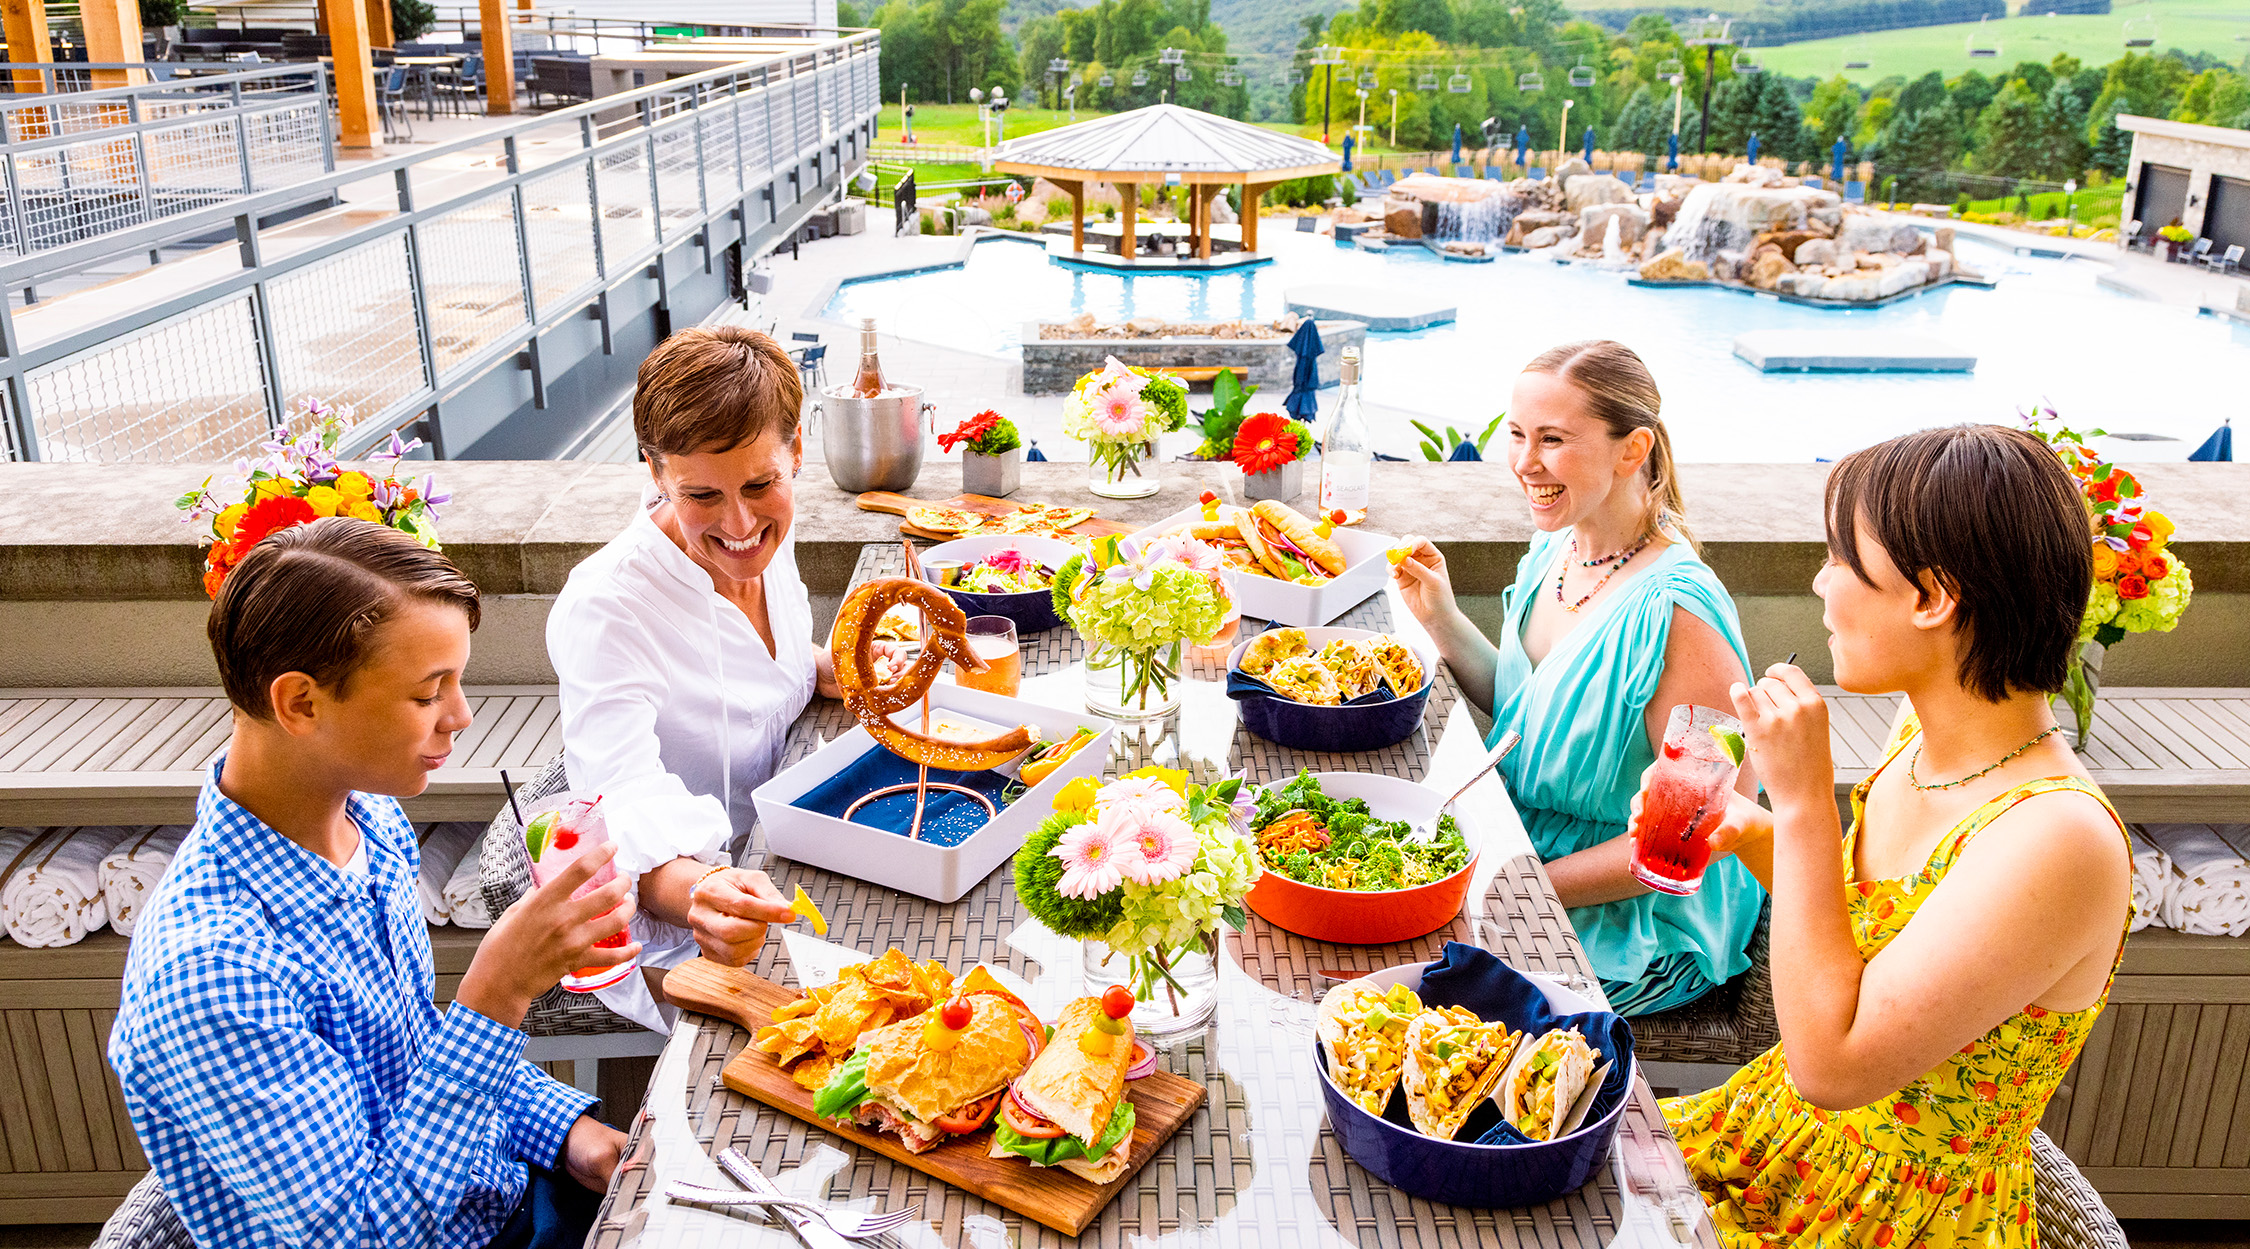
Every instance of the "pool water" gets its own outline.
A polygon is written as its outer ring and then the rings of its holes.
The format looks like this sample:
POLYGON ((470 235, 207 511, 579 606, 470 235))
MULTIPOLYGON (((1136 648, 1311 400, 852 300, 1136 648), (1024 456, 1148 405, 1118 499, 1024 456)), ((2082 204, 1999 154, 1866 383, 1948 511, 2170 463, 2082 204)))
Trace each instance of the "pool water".
MULTIPOLYGON (((961 267, 847 282, 833 297, 824 315, 849 323, 873 315, 888 332, 969 352, 1014 357, 1024 323, 1090 313, 1104 323, 1140 315, 1187 321, 1278 317, 1292 285, 1336 283, 1402 289, 1459 306, 1457 321, 1423 330, 1369 335, 1365 375, 1367 403, 1412 412, 1428 423, 1480 429, 1505 408, 1513 375, 1540 350, 1578 338, 1616 338, 1634 348, 1649 364, 1665 397, 1664 415, 1681 459, 1700 461, 1796 461, 1831 457, 1899 433, 1955 421, 2008 421, 2022 408, 2047 400, 2073 425, 2168 439, 2105 440, 2104 451, 2120 459, 2181 459, 2242 404, 2243 379, 2250 378, 2250 327, 2097 287, 2098 261, 2029 258, 1964 237, 1958 244, 1961 261, 2000 282, 1992 290, 1952 287, 1877 309, 1832 312, 1724 290, 1654 290, 1628 286, 1625 274, 1512 253, 1487 264, 1448 263, 1417 247, 1377 254, 1337 247, 1325 237, 1276 232, 1274 264, 1229 274, 1120 276, 1051 263, 1042 247, 1004 238, 979 244, 961 267), (1762 329, 1843 330, 1863 327, 1930 337, 1979 357, 1973 374, 1763 374, 1733 355, 1735 336, 1762 329)), ((1385 414, 1375 434, 1382 450, 1404 452, 1416 438, 1401 416, 1385 414)), ((1337 393, 1323 391, 1324 416, 1337 393)))

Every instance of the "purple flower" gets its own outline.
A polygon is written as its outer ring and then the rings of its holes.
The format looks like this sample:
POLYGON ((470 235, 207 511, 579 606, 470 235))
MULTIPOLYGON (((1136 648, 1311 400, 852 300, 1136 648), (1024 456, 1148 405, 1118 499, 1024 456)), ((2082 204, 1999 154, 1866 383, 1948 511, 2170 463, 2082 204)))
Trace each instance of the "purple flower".
POLYGON ((422 439, 402 440, 397 432, 393 430, 385 447, 370 454, 370 460, 399 460, 425 445, 422 439))
POLYGON ((378 479, 374 482, 370 500, 381 510, 388 512, 397 507, 402 497, 402 493, 391 481, 378 479))
POLYGON ((450 502, 452 495, 437 492, 432 475, 424 474, 417 484, 417 492, 424 506, 426 516, 433 521, 437 518, 437 506, 450 502))

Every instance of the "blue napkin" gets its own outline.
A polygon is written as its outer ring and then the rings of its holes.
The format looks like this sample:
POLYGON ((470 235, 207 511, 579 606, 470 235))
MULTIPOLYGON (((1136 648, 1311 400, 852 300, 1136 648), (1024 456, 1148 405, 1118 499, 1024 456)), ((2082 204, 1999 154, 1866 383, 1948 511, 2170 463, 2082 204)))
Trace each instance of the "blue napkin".
MULTIPOLYGON (((915 782, 918 766, 877 744, 791 804, 795 807, 842 819, 847 808, 861 796, 890 785, 915 782)), ((931 791, 925 807, 920 839, 941 846, 958 846, 990 820, 982 807, 963 795, 949 791, 931 791)), ((905 836, 912 827, 914 794, 904 792, 863 806, 849 821, 905 836)), ((1010 780, 991 770, 964 773, 932 768, 928 779, 964 785, 987 795, 999 809, 1006 809, 1001 797, 1010 780)))
MULTIPOLYGON (((1537 986, 1489 952, 1469 944, 1448 941, 1441 959, 1426 967, 1419 996, 1430 1006, 1460 1005, 1470 1009, 1483 1019, 1501 1021, 1533 1038, 1560 1027, 1575 1028, 1599 1054, 1596 1065, 1607 1062, 1610 1068, 1583 1123, 1597 1122, 1627 1095, 1633 1045, 1631 1030, 1622 1016, 1604 1011, 1555 1015, 1537 986)), ((1468 1127, 1489 1116, 1493 1124, 1473 1139, 1480 1144, 1536 1144, 1499 1116, 1488 1102, 1468 1127)))

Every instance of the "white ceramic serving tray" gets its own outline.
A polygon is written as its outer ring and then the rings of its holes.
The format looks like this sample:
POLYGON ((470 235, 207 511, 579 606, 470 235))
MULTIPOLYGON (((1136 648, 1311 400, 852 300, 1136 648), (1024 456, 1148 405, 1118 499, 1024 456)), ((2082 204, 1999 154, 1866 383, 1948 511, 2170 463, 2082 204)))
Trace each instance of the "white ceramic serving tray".
MULTIPOLYGON (((1231 572, 1223 574, 1242 615, 1286 625, 1309 627, 1324 626, 1381 590, 1388 578, 1389 567, 1383 552, 1399 543, 1394 536, 1341 527, 1331 534, 1348 561, 1345 573, 1320 586, 1302 586, 1267 577, 1231 572)), ((1201 507, 1191 506, 1130 535, 1129 541, 1141 542, 1201 518, 1201 507)))
MULTIPOLYGON (((1081 726, 1095 729, 1099 736, 959 845, 947 847, 908 840, 905 836, 790 805, 870 749, 882 749, 864 728, 857 726, 754 790, 753 796, 766 846, 773 854, 942 903, 955 902, 1011 856, 1029 834, 1052 810, 1054 795, 1071 779, 1099 774, 1108 759, 1114 725, 1100 718, 940 682, 930 687, 930 705, 1003 726, 1030 724, 1039 728, 1042 741, 1059 741, 1081 726)), ((1017 766, 1013 761, 997 770, 1013 777, 1017 766)), ((919 722, 918 713, 902 713, 901 722, 919 722)))

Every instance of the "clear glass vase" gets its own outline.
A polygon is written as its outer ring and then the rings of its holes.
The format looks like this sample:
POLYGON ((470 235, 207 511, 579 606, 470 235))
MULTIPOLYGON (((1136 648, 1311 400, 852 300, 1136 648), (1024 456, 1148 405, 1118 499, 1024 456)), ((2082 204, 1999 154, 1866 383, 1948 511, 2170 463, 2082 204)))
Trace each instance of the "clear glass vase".
POLYGON ((1213 952, 1217 933, 1208 931, 1183 947, 1128 956, 1095 939, 1082 942, 1082 963, 1087 993, 1098 996, 1112 985, 1124 985, 1135 993, 1136 1005, 1131 1017, 1136 1032, 1160 1045, 1202 1029, 1215 1015, 1218 995, 1218 973, 1213 952))
POLYGON ((1179 708, 1182 648, 1178 642, 1167 646, 1144 648, 1099 648, 1086 660, 1085 683, 1087 711, 1110 719, 1131 722, 1157 719, 1179 708))
POLYGON ((1156 443, 1150 441, 1124 444, 1089 443, 1089 489, 1097 496, 1115 499, 1137 499, 1154 495, 1161 488, 1160 470, 1156 457, 1156 443))

